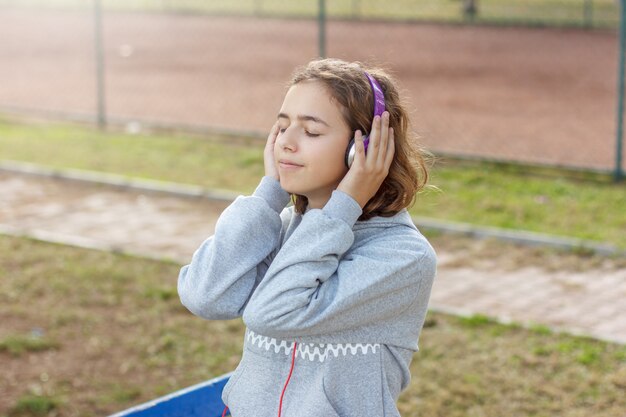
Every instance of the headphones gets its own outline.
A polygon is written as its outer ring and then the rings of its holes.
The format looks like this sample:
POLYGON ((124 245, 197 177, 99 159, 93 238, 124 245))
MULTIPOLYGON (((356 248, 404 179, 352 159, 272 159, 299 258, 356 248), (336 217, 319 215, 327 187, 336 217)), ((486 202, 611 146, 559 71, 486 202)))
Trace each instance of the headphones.
MULTIPOLYGON (((384 95, 382 89, 377 81, 368 73, 364 71, 364 72, 368 79, 374 95, 374 116, 381 116, 385 109, 384 95)), ((355 139, 353 137, 349 143, 345 155, 345 163, 348 168, 352 165, 356 151, 355 139)), ((369 142, 369 133, 363 139, 364 148, 366 153, 369 142)))

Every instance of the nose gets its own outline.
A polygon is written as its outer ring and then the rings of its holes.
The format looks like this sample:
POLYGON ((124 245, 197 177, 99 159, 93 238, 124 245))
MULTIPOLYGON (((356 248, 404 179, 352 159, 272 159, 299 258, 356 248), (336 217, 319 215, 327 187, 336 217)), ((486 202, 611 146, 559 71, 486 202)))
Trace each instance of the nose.
POLYGON ((283 132, 278 135, 276 142, 280 147, 281 149, 285 150, 289 150, 293 152, 297 150, 297 139, 295 133, 290 128, 286 128, 283 132))

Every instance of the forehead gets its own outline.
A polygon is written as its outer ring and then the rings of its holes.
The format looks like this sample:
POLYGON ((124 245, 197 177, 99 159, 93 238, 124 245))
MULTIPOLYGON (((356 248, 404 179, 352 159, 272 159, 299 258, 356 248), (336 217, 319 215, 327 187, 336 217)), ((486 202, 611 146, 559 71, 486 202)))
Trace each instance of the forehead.
POLYGON ((321 82, 313 80, 301 82, 290 87, 286 94, 280 111, 289 115, 290 119, 294 119, 301 114, 311 115, 323 119, 331 126, 341 125, 345 124, 341 113, 340 106, 330 94, 325 86, 321 82))

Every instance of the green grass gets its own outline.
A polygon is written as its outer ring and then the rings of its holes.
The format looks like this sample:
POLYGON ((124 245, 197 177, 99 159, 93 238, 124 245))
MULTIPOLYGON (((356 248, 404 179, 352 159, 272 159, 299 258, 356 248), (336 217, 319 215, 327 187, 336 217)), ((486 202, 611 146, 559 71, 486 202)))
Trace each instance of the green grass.
POLYGON ((116 134, 105 134, 89 129, 69 125, 33 126, 4 123, 0 121, 0 154, 2 158, 34 162, 58 168, 68 167, 115 173, 132 177, 149 178, 200 185, 212 188, 220 188, 250 192, 255 188, 250 178, 263 176, 263 159, 258 146, 232 143, 232 146, 206 139, 177 136, 148 136, 116 134))
MULTIPOLYGON (((38 327, 60 343, 52 361, 47 361, 48 351, 31 351, 26 358, 0 351, 4 377, 16 383, 4 385, 0 403, 0 415, 19 416, 54 415, 60 417, 78 415, 86 417, 106 415, 233 370, 241 358, 244 325, 241 320, 207 321, 191 315, 180 304, 176 293, 176 281, 180 265, 0 235, 0 337, 38 327)), ((541 327, 526 329, 516 324, 504 325, 480 315, 465 318, 430 312, 420 338, 420 348, 411 364, 412 381, 399 400, 400 414, 407 417, 425 416, 465 417, 472 415, 488 417, 573 416, 594 415, 606 417, 621 417, 626 406, 626 346, 548 331, 541 327)))
POLYGON ((487 316, 481 314, 477 314, 469 317, 459 317, 458 320, 461 325, 469 327, 478 327, 494 323, 493 319, 487 316))
POLYGON ((12 355, 19 356, 26 352, 37 352, 47 350, 55 349, 59 346, 57 342, 42 337, 18 335, 12 335, 0 340, 0 352, 5 351, 11 353, 12 355))
MULTIPOLYGON (((626 205, 626 185, 586 178, 573 178, 559 170, 543 170, 540 175, 525 167, 503 164, 458 162, 441 159, 433 166, 431 183, 442 191, 430 190, 418 195, 416 204, 411 210, 412 215, 511 229, 518 229, 598 241, 626 248, 626 217, 623 212, 626 205)), ((31 125, 0 120, 0 158, 36 163, 55 168, 72 168, 120 174, 125 176, 177 182, 245 193, 251 193, 264 173, 262 156, 263 142, 252 139, 225 137, 204 138, 173 134, 133 135, 118 133, 103 133, 90 128, 66 124, 49 124, 31 125)))
POLYGON ((10 411, 9 416, 13 417, 28 416, 48 416, 50 412, 57 408, 59 406, 59 402, 57 399, 48 397, 28 394, 19 398, 15 406, 10 411))
MULTIPOLYGON (((585 13, 585 0, 479 0, 478 5, 479 11, 475 22, 482 23, 569 26, 582 26, 587 19, 596 27, 616 27, 619 22, 619 8, 613 0, 593 0, 591 14, 587 17, 585 13)), ((283 0, 240 0, 236 1, 222 0, 203 1, 199 0, 183 0, 164 2, 149 0, 109 0, 102 5, 106 11, 156 11, 237 15, 248 16, 293 17, 317 18, 318 4, 317 0, 290 2, 283 0)), ((329 18, 383 19, 404 21, 409 20, 414 21, 425 20, 457 23, 464 21, 460 0, 399 0, 392 2, 382 2, 370 0, 335 0, 327 2, 326 11, 329 18)), ((0 6, 7 3, 13 6, 39 7, 83 10, 92 5, 79 0, 24 0, 14 1, 0 0, 0 6)))

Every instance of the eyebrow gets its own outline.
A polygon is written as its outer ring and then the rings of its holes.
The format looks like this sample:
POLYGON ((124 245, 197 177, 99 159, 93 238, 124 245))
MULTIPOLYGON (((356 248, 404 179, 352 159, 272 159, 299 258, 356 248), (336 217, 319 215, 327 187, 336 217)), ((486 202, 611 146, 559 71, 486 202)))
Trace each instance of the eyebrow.
MULTIPOLYGON (((301 121, 312 121, 314 122, 323 124, 329 127, 331 127, 325 121, 319 118, 309 115, 299 115, 298 114, 297 119, 301 121)), ((284 113, 279 113, 277 117, 278 118, 284 118, 289 119, 288 115, 284 113)))

